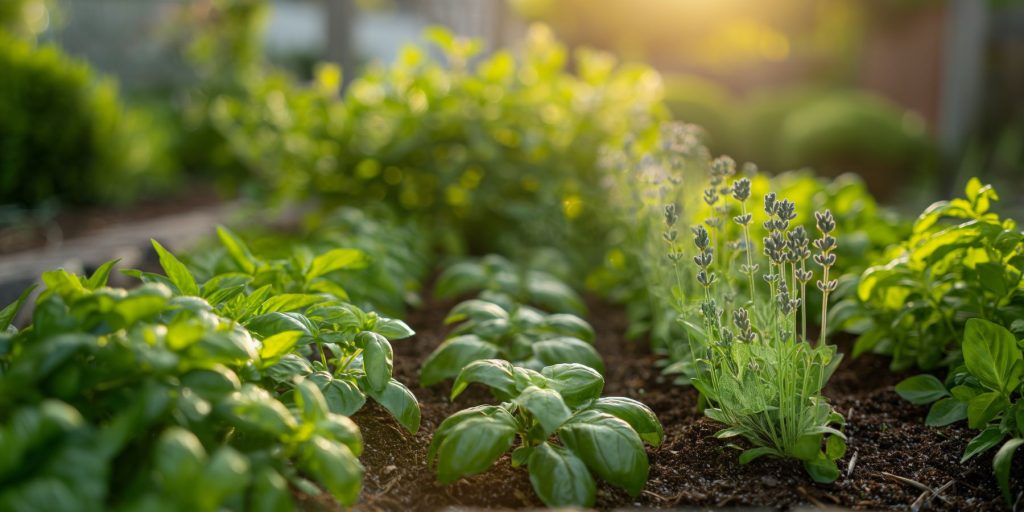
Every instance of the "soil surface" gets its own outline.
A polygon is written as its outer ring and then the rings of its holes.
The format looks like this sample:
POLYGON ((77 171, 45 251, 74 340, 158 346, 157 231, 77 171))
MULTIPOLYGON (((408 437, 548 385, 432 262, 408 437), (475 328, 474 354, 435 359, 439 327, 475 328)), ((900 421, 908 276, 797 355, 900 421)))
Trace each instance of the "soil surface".
MULTIPOLYGON (((962 464, 958 461, 973 433, 962 424, 934 429, 922 424, 928 408, 904 403, 895 393, 892 386, 907 375, 889 373, 887 360, 870 354, 855 360, 845 359, 825 392, 848 422, 849 451, 840 464, 844 474, 831 486, 813 483, 798 463, 763 457, 743 467, 737 463, 738 452, 713 436, 722 427, 696 412, 697 393, 694 389, 675 386, 659 374, 654 357, 643 343, 624 339, 627 323, 621 309, 591 300, 588 318, 597 332, 596 344, 607 365, 605 396, 627 396, 643 401, 655 411, 665 427, 666 441, 658 448, 647 447, 652 469, 646 488, 636 499, 607 484, 599 483, 597 505, 598 509, 637 508, 734 508, 739 507, 946 510, 1008 510, 992 477, 992 452, 962 464), (936 497, 930 490, 942 489, 936 497)), ((433 430, 449 415, 468 406, 494 402, 484 390, 472 387, 452 404, 446 396, 451 384, 425 389, 417 386, 419 365, 446 336, 443 319, 453 301, 429 301, 422 309, 410 313, 406 318, 418 335, 394 343, 395 376, 413 390, 422 406, 422 425, 418 434, 409 434, 372 401, 353 418, 361 428, 366 448, 361 459, 367 470, 358 510, 436 510, 450 507, 483 508, 536 508, 544 506, 534 495, 525 469, 513 469, 507 454, 485 473, 444 487, 436 484, 433 468, 427 465, 426 454, 433 430)), ((1015 492, 1020 493, 1024 484, 1024 456, 1018 456, 1014 466, 1015 492)), ((311 498, 304 503, 307 509, 334 510, 333 505, 311 498)), ((850 349, 848 340, 839 342, 841 349, 850 349)), ((1019 498, 1017 508, 1024 507, 1024 498, 1019 498)))
POLYGON ((70 208, 60 211, 50 218, 34 219, 28 214, 25 218, 10 225, 5 225, 0 218, 0 254, 8 254, 35 248, 59 245, 68 240, 87 236, 97 230, 121 223, 143 220, 189 211, 199 208, 216 204, 222 201, 215 191, 207 186, 195 184, 187 186, 183 189, 164 196, 144 199, 132 204, 121 206, 101 206, 70 208))

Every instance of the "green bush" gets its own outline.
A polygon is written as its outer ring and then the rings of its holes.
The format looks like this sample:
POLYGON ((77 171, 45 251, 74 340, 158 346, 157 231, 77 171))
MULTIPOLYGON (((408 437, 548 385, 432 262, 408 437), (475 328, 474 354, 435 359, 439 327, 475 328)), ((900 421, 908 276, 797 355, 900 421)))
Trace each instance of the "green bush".
POLYGON ((520 59, 502 50, 480 61, 477 44, 436 29, 429 35, 445 57, 437 60, 422 48, 407 48, 391 68, 372 67, 350 85, 343 99, 336 98, 337 70, 324 67, 312 88, 299 88, 287 80, 271 79, 249 99, 225 97, 213 105, 218 127, 265 190, 280 198, 317 198, 328 204, 385 202, 424 216, 466 235, 475 250, 510 248, 509 240, 536 242, 564 241, 568 225, 601 222, 604 192, 597 164, 598 148, 653 129, 662 116, 658 75, 644 67, 618 66, 608 55, 582 51, 576 55, 576 75, 566 72, 568 53, 542 27, 530 31, 520 59))
POLYGON ((743 99, 735 97, 715 83, 694 77, 680 75, 666 77, 665 102, 676 119, 701 126, 707 130, 705 143, 715 152, 729 154, 741 160, 757 161, 763 168, 775 171, 811 167, 827 175, 835 176, 845 172, 860 172, 875 191, 906 184, 911 175, 934 168, 937 163, 935 149, 919 117, 875 95, 863 92, 801 87, 772 90, 743 99))
POLYGON ((165 184, 169 181, 173 167, 164 152, 167 141, 152 119, 144 112, 126 110, 119 101, 117 87, 112 81, 99 77, 86 65, 69 58, 53 46, 37 46, 0 33, 0 127, 0 203, 31 205, 53 197, 66 204, 82 204, 129 200, 140 191, 165 184))

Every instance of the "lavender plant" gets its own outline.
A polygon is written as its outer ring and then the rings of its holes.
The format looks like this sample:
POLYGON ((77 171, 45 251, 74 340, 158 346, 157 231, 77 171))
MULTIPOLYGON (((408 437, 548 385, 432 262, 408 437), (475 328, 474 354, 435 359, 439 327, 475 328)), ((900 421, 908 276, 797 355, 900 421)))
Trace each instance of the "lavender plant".
MULTIPOLYGON (((761 254, 756 255, 750 234, 751 213, 746 210, 750 195, 750 179, 745 177, 731 181, 736 165, 728 158, 719 158, 711 164, 711 181, 703 196, 712 213, 705 223, 692 228, 696 253, 692 258, 697 267, 695 277, 702 297, 699 312, 701 334, 689 338, 695 361, 693 382, 707 400, 706 416, 727 426, 716 435, 720 438, 744 437, 752 446, 740 453, 742 465, 764 455, 800 460, 814 481, 830 483, 840 475, 835 461, 845 454, 844 418, 832 408, 821 392, 842 357, 825 341, 828 295, 836 289, 838 282, 829 276, 836 259, 835 220, 828 209, 815 215, 819 238, 812 243, 817 253, 811 255, 809 235, 802 226, 790 226, 797 213, 795 204, 772 193, 764 195, 765 220, 761 254), (816 343, 808 338, 807 284, 813 280, 813 265, 821 268, 821 278, 815 282, 822 297, 821 330, 816 343), (740 213, 731 219, 736 229, 726 230, 726 216, 730 211, 729 198, 737 202, 740 213), (765 268, 759 290, 757 280, 762 264, 765 268), (728 240, 729 232, 740 232, 738 240, 728 240)), ((670 242, 669 258, 681 265, 675 241, 670 242)))

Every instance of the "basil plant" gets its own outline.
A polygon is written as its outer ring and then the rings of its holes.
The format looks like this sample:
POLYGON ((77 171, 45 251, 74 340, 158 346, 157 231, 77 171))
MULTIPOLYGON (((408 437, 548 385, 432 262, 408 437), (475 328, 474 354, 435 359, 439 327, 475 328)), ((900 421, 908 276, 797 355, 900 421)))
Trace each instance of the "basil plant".
POLYGON ((604 384, 603 376, 585 365, 571 363, 548 366, 539 371, 516 367, 504 360, 488 359, 471 362, 458 374, 452 393, 453 400, 472 383, 485 384, 502 403, 468 408, 449 416, 436 430, 428 452, 428 462, 436 462, 438 482, 445 484, 485 471, 510 449, 513 467, 527 466, 532 485, 538 497, 548 506, 590 507, 594 505, 597 478, 624 489, 633 497, 639 494, 648 479, 649 463, 643 442, 659 447, 664 437, 663 428, 654 413, 638 401, 620 397, 600 397, 604 384))

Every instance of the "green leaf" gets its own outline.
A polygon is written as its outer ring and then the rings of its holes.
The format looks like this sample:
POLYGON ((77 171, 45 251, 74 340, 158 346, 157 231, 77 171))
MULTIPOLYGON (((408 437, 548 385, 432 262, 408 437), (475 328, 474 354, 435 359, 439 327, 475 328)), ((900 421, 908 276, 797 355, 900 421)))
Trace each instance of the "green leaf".
POLYGON ((484 359, 471 362, 464 367, 455 380, 451 394, 452 401, 458 396, 472 383, 481 383, 496 391, 501 399, 508 399, 517 394, 512 364, 507 361, 496 359, 484 359))
POLYGON ((516 431, 515 427, 507 422, 495 417, 478 416, 461 421, 449 431, 437 450, 438 464, 438 482, 444 484, 452 482, 462 477, 478 474, 490 468, 497 459, 510 449, 515 439, 516 431))
POLYGON ((225 227, 218 226, 217 231, 218 236, 222 244, 233 259, 246 274, 254 274, 256 269, 255 259, 245 243, 225 227))
POLYGON ((150 241, 158 254, 160 263, 170 281, 179 291, 182 295, 197 296, 201 294, 194 278, 185 265, 170 252, 165 249, 161 244, 154 239, 150 241))
POLYGON ((553 314, 547 316, 544 320, 540 330, 546 332, 562 336, 577 338, 586 342, 591 343, 595 340, 595 333, 592 327, 580 317, 569 314, 553 314))
POLYGON ((268 299, 259 307, 258 312, 260 314, 276 312, 286 312, 299 311, 318 303, 324 301, 324 297, 314 294, 288 293, 273 296, 268 299))
POLYGON ((319 436, 314 436, 310 441, 304 444, 299 461, 299 467, 311 475, 336 499, 343 505, 350 506, 356 502, 360 491, 364 469, 357 458, 348 447, 343 444, 329 441, 319 436))
POLYGON ((468 319, 477 322, 496 319, 502 319, 507 320, 509 317, 508 312, 500 306, 494 303, 478 299, 472 299, 461 302, 451 309, 444 321, 446 325, 462 321, 468 319))
POLYGON ((543 368, 541 373, 548 381, 549 387, 559 392, 566 404, 574 408, 588 401, 596 399, 600 396, 604 386, 604 379, 596 370, 584 365, 572 363, 554 365, 543 368))
POLYGON ((629 398, 621 397, 605 397, 595 400, 589 409, 605 412, 625 421, 634 429, 643 440, 655 447, 660 446, 664 438, 664 431, 660 422, 652 410, 640 402, 629 398))
POLYGON ((583 461, 567 449, 544 442, 532 449, 529 459, 529 473, 531 483, 538 497, 549 507, 579 507, 588 508, 594 505, 596 493, 596 484, 583 461))
POLYGON ((1009 395, 1019 385, 1024 365, 1018 364, 1022 359, 1021 351, 1016 347, 1016 340, 1008 330, 998 325, 979 318, 972 318, 967 321, 964 335, 963 352, 965 363, 970 373, 992 390, 1002 391, 1004 395, 1009 395))
POLYGON ((632 496, 638 496, 647 480, 649 469, 648 459, 641 439, 628 423, 613 416, 599 411, 588 410, 577 414, 558 430, 558 436, 562 443, 585 463, 590 470, 606 481, 624 489, 632 496))
POLYGON ((474 335, 467 335, 449 339, 442 343, 428 358, 424 363, 420 375, 421 386, 428 387, 450 378, 455 378, 467 364, 475 360, 495 358, 499 353, 498 348, 474 335))
POLYGON ((321 390, 330 412, 350 417, 362 408, 366 399, 364 394, 356 384, 344 378, 335 379, 332 375, 326 372, 315 372, 308 377, 321 390))
POLYGON ((1010 286, 1003 265, 995 262, 981 262, 975 266, 982 289, 993 293, 998 297, 1003 297, 1009 292, 1010 286))
POLYGON ((346 249, 335 249, 319 255, 313 259, 309 269, 306 273, 306 280, 310 281, 316 278, 338 270, 363 268, 367 265, 365 255, 362 251, 355 249, 346 249))
POLYGON ((996 454, 993 460, 993 467, 997 482, 1007 503, 1012 503, 1012 498, 1010 490, 1010 473, 1014 452, 1022 445, 1024 445, 1024 438, 1014 438, 1007 441, 996 454))
POLYGON ((755 447, 743 451, 739 457, 739 463, 743 465, 747 464, 763 456, 770 455, 778 456, 779 452, 775 449, 770 447, 755 447))
POLYGON ((439 277, 435 286, 434 294, 439 298, 447 298, 484 288, 487 282, 487 274, 482 266, 474 262, 460 262, 446 268, 439 277))
POLYGON ((206 463, 207 455, 198 438, 191 432, 179 427, 170 427, 161 434, 154 453, 155 459, 155 471, 159 475, 163 488, 170 493, 187 493, 191 492, 197 479, 201 474, 206 463))
POLYGON ((327 403, 322 393, 317 385, 309 379, 305 379, 296 383, 291 396, 304 422, 311 423, 315 423, 327 417, 329 410, 327 403))
POLYGON ((285 331, 273 335, 264 339, 259 350, 259 354, 262 361, 262 367, 266 367, 274 364, 282 357, 293 350, 298 340, 302 337, 304 333, 300 331, 285 331))
POLYGON ((950 395, 944 384, 938 379, 932 375, 923 374, 911 377, 902 381, 895 386, 896 392, 905 400, 918 405, 930 403, 950 395))
POLYGON ((1011 406, 1009 402, 1001 393, 994 391, 980 394, 971 399, 968 405, 967 415, 969 427, 973 429, 981 429, 998 414, 1011 406))
POLYGON ((929 411, 925 421, 926 425, 934 427, 945 426, 964 419, 967 417, 967 404, 959 401, 953 398, 944 398, 934 403, 929 411))
POLYGON ((542 438, 546 439, 567 420, 571 417, 571 412, 557 391, 550 389, 544 389, 534 386, 529 386, 514 400, 517 404, 530 412, 534 418, 538 421, 543 429, 543 434, 542 438))
POLYGON ((248 459, 230 446, 221 446, 213 454, 203 471, 198 483, 198 487, 193 495, 209 510, 214 510, 230 497, 240 495, 249 485, 250 464, 248 459))
POLYGON ((846 454, 847 448, 846 442, 841 436, 832 435, 827 437, 825 454, 827 458, 834 461, 840 459, 846 454))
POLYGON ((579 363, 591 367, 600 373, 604 373, 604 365, 599 354, 593 346, 582 340, 570 337, 559 337, 536 342, 532 345, 534 356, 545 365, 552 365, 562 363, 579 363))
POLYGON ((254 475, 250 493, 251 498, 247 505, 252 508, 252 512, 291 512, 294 508, 287 481, 276 471, 269 466, 254 475))
POLYGON ((364 331, 356 336, 355 342, 358 347, 363 349, 363 366, 366 376, 366 381, 369 385, 369 389, 376 392, 383 392, 391 379, 393 370, 393 350, 387 339, 376 333, 364 331))
POLYGON ((832 483, 839 477, 840 473, 835 461, 828 458, 822 453, 818 457, 812 460, 805 460, 803 464, 805 469, 814 481, 819 483, 826 484, 832 483))
POLYGON ((36 287, 36 285, 32 285, 22 291, 17 300, 0 310, 0 332, 6 330, 11 324, 25 301, 36 287))
POLYGON ((428 463, 434 462, 439 446, 457 426, 463 422, 475 418, 491 418, 504 423, 513 429, 517 429, 517 422, 505 407, 490 405, 480 405, 459 411, 445 419, 435 430, 428 450, 427 459, 428 463))
POLYGON ((283 332, 292 331, 299 331, 306 335, 314 335, 311 322, 305 317, 297 313, 288 313, 274 312, 257 316, 250 319, 245 325, 250 331, 260 336, 267 337, 283 332))
POLYGON ((389 411, 404 428, 411 433, 416 433, 420 427, 421 411, 415 396, 404 384, 392 378, 381 392, 368 389, 367 394, 389 411))
POLYGON ((373 330, 373 331, 390 340, 398 340, 407 338, 412 336, 416 333, 406 323, 398 319, 384 318, 379 318, 373 330))
POLYGON ((961 463, 965 462, 971 458, 992 448, 998 444, 1007 435, 997 426, 985 429, 971 440, 968 444, 961 459, 961 463))
POLYGON ((83 284, 87 289, 94 290, 103 287, 107 285, 112 268, 121 260, 119 259, 114 259, 106 262, 96 269, 93 273, 83 284))

